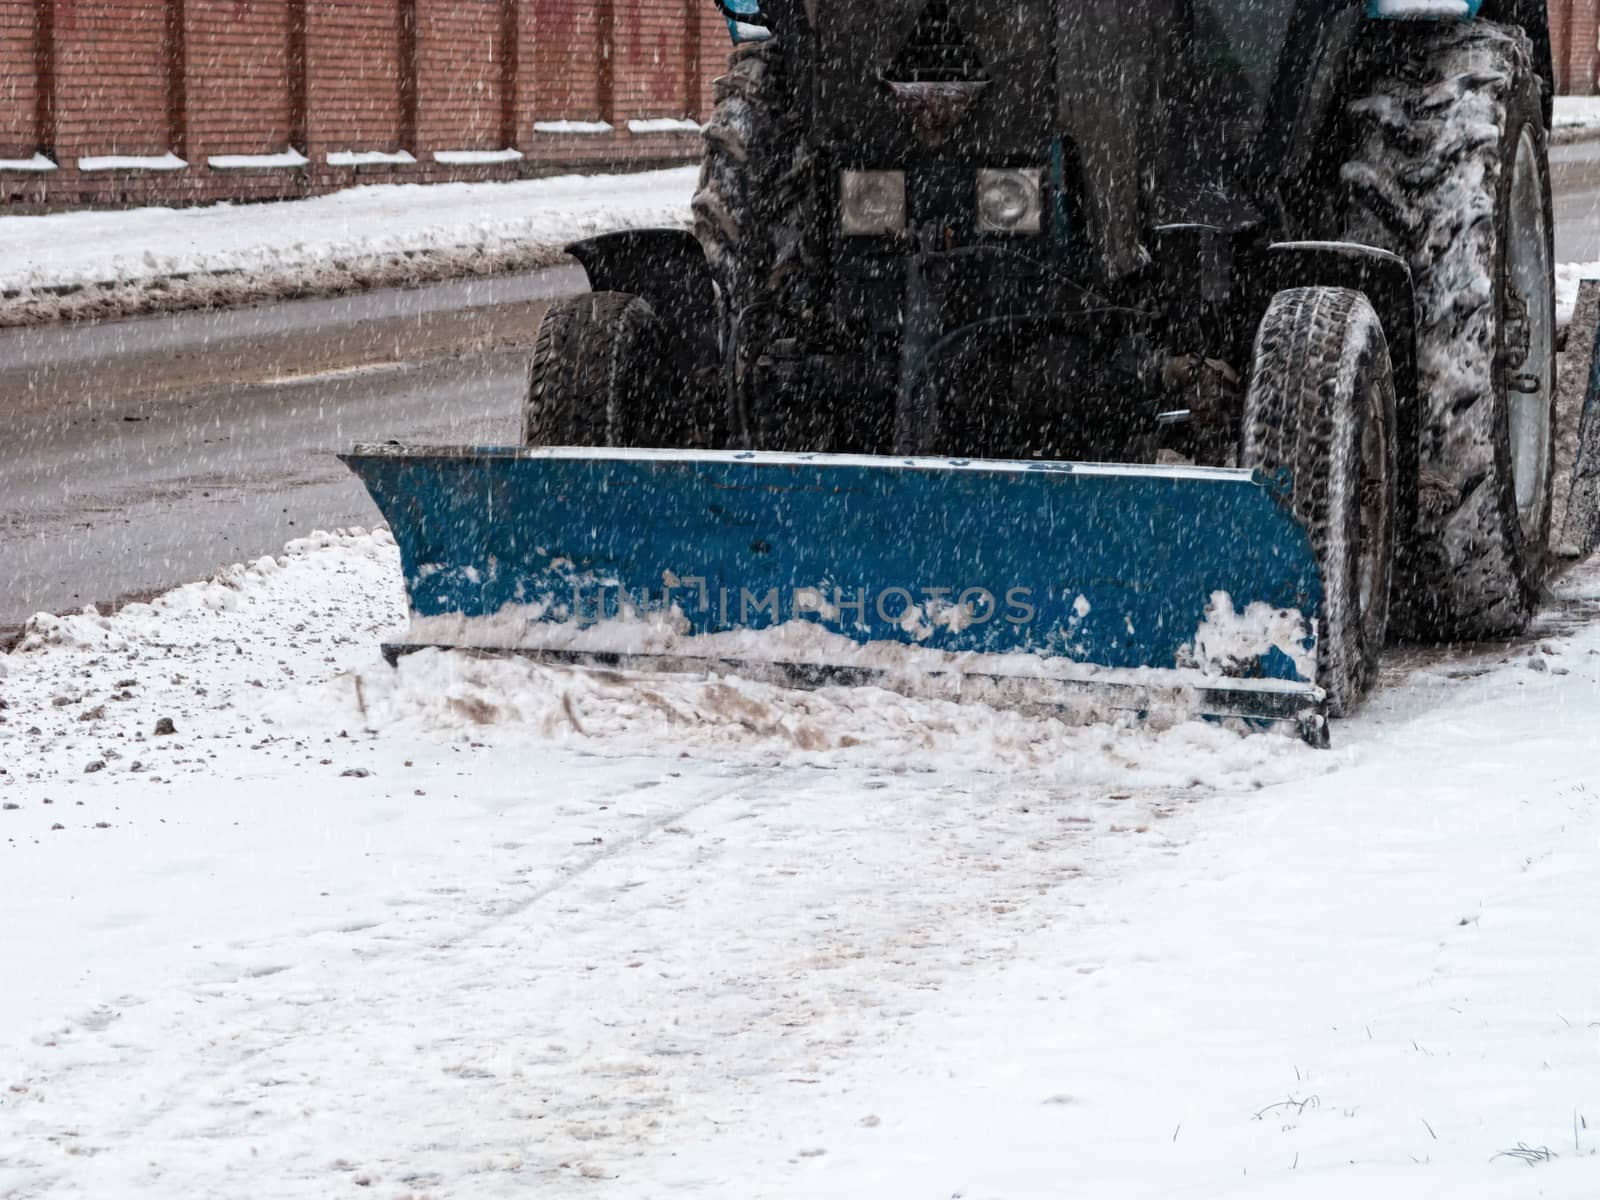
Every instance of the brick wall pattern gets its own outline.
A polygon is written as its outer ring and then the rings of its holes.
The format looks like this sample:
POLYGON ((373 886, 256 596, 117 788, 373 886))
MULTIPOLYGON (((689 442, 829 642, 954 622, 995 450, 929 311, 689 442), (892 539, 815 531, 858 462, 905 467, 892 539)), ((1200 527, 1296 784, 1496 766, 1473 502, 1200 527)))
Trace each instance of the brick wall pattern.
POLYGON ((357 183, 508 179, 578 168, 653 166, 692 161, 701 150, 696 126, 709 116, 712 79, 723 70, 730 47, 726 25, 711 0, 0 0, 0 208, 8 210, 267 199, 320 194, 357 183))
MULTIPOLYGON (((729 48, 725 25, 711 0, 0 0, 0 206, 8 209, 263 199, 318 194, 359 182, 513 178, 581 167, 653 165, 692 159, 700 150, 692 125, 709 116, 712 80, 721 73, 729 48), (137 156, 140 164, 93 163, 108 156, 137 156), (249 156, 279 156, 255 165, 249 156)), ((1572 94, 1600 93, 1600 0, 1550 0, 1558 87, 1572 94)))
POLYGON ((1575 95, 1600 95, 1600 0, 1551 0, 1549 10, 1552 29, 1552 47, 1559 93, 1575 95))

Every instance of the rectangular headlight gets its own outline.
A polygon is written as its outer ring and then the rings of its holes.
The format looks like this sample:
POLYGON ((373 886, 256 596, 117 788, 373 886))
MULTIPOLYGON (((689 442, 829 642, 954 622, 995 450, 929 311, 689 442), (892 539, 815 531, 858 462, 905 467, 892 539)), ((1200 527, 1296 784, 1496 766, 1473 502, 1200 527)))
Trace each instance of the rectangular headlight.
POLYGON ((907 226, 906 177, 904 171, 843 171, 840 178, 840 224, 842 233, 852 236, 882 236, 903 233, 907 226))
POLYGON ((1022 234, 1040 234, 1043 223, 1043 208, 1042 169, 985 169, 978 172, 977 186, 978 202, 978 232, 983 233, 1022 234))

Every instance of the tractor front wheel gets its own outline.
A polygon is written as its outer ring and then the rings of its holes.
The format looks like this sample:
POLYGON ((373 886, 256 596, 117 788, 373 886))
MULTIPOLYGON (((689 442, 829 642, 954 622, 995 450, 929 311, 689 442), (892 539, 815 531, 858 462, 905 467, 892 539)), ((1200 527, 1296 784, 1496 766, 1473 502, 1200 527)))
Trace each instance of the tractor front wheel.
POLYGON ((1387 629, 1395 537, 1396 482, 1395 393, 1387 343, 1377 315, 1362 293, 1335 288, 1299 288, 1276 294, 1257 333, 1253 369, 1245 404, 1240 465, 1274 473, 1288 471, 1291 509, 1309 533, 1324 585, 1317 628, 1318 684, 1326 691, 1331 713, 1342 716, 1355 708, 1374 683, 1387 629))
POLYGON ((689 405, 680 402, 671 381, 663 326, 652 307, 644 299, 623 293, 603 292, 555 301, 541 323, 530 368, 523 427, 523 445, 614 446, 685 448, 703 444, 689 405))

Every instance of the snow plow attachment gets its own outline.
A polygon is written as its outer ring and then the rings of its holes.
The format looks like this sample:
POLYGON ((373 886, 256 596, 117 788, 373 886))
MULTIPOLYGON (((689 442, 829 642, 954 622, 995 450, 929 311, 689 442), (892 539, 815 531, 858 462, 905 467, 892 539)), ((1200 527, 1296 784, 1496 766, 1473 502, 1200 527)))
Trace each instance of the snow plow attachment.
POLYGON ((1291 728, 1313 743, 1326 744, 1325 700, 1316 680, 1316 627, 1322 587, 1311 543, 1284 503, 1286 481, 1243 470, 704 451, 550 448, 415 448, 364 446, 344 456, 388 520, 401 552, 412 625, 402 643, 384 647, 389 658, 432 646, 620 669, 733 674, 796 686, 879 686, 910 694, 1047 711, 1082 721, 1123 713, 1224 718, 1291 728))

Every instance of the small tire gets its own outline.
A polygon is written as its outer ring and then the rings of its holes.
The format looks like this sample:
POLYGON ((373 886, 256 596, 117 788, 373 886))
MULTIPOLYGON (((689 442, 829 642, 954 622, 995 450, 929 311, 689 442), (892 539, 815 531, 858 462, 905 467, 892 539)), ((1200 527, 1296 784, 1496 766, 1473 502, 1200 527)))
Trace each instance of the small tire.
POLYGON ((1408 539, 1395 597, 1397 632, 1414 640, 1473 640, 1516 635, 1527 626, 1536 608, 1547 560, 1554 466, 1553 223, 1541 84, 1532 43, 1521 29, 1483 22, 1424 24, 1373 32, 1357 69, 1371 81, 1350 109, 1355 150, 1343 169, 1346 239, 1391 250, 1409 261, 1416 290, 1420 465, 1418 526, 1408 539))
POLYGON ((1377 315, 1363 294, 1340 288, 1299 288, 1276 294, 1259 328, 1244 412, 1240 464, 1270 473, 1289 471, 1292 510, 1309 534, 1324 584, 1317 630, 1318 683, 1326 693, 1332 715, 1351 713, 1374 684, 1387 631, 1394 552, 1397 473, 1394 387, 1387 342, 1377 315))
POLYGON ((524 446, 635 446, 679 448, 697 445, 693 416, 677 400, 668 378, 664 329, 651 306, 641 298, 623 293, 605 292, 556 300, 543 317, 530 366, 523 421, 524 446))

